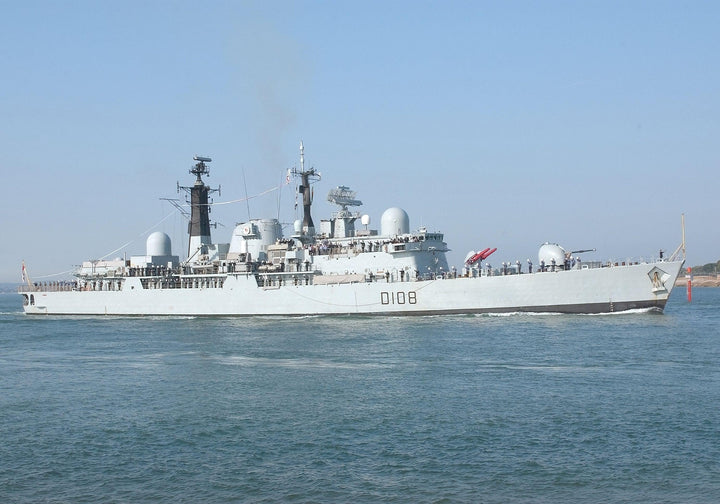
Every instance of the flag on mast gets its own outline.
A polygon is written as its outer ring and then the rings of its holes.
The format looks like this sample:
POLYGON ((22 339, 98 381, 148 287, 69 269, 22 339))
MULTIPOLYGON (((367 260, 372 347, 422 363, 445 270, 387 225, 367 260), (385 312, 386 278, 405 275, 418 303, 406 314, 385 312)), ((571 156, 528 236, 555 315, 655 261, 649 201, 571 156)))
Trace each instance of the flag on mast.
POLYGON ((22 262, 21 281, 22 283, 26 283, 27 281, 26 267, 25 266, 24 259, 22 262))

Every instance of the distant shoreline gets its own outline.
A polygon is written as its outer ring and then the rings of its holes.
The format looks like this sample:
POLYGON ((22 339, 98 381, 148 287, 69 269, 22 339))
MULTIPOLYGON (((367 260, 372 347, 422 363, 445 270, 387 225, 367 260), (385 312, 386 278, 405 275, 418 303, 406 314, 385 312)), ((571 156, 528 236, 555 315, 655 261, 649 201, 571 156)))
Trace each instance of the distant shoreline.
POLYGON ((17 293, 18 287, 21 283, 4 282, 0 282, 0 293, 17 293))
MULTIPOLYGON (((693 275, 692 280, 692 287, 720 287, 720 275, 693 275)), ((677 278, 675 285, 678 286, 687 286, 687 276, 681 276, 677 278)))

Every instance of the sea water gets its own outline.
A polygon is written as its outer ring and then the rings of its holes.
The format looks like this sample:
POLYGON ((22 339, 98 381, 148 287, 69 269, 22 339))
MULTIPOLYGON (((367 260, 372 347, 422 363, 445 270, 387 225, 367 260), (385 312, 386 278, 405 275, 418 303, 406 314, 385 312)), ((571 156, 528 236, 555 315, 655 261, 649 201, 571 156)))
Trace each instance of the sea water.
POLYGON ((418 317, 196 318, 23 316, 18 295, 0 294, 0 502, 131 502, 453 503, 664 502, 720 503, 720 289, 696 289, 691 305, 680 288, 674 292, 664 314, 456 316, 418 317))

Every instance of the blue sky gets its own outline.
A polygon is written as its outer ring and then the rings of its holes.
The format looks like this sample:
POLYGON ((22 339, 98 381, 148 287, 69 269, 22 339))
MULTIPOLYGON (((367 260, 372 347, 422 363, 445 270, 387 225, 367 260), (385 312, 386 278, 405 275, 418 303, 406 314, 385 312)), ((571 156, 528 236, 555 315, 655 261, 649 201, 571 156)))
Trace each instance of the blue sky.
MULTIPOLYGON (((328 190, 340 184, 355 189, 376 226, 385 208, 398 205, 408 211, 412 229, 422 226, 445 233, 451 264, 460 265, 468 250, 498 247, 494 261, 536 258, 539 245, 548 240, 573 249, 598 248, 585 259, 647 258, 681 243, 680 214, 686 214, 689 265, 720 260, 720 203, 716 195, 720 137, 720 5, 716 2, 424 2, 336 2, 146 1, 107 2, 1 1, 0 27, 0 151, 5 190, 0 209, 5 235, 0 251, 0 281, 19 281, 22 259, 35 278, 55 274, 129 244, 113 256, 143 254, 147 230, 173 212, 163 197, 178 197, 175 183, 192 184, 189 168, 194 154, 212 156, 210 185, 223 187, 215 201, 235 200, 273 188, 297 161, 300 139, 306 146, 306 161, 324 174, 315 191, 314 219, 318 221, 334 209, 324 200, 328 190)), ((221 224, 214 232, 215 241, 228 242, 234 223, 254 217, 279 217, 287 223, 295 219, 291 187, 250 202, 217 206, 211 216, 221 224)), ((155 228, 171 235, 175 254, 188 245, 181 216, 172 214, 155 228)))

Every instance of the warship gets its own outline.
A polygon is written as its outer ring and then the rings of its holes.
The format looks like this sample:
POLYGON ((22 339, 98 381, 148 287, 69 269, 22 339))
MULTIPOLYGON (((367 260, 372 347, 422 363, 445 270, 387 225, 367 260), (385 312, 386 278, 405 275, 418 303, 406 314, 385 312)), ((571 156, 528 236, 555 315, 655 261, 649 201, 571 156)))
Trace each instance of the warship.
POLYGON ((32 283, 23 265, 24 284, 18 288, 27 315, 247 316, 368 315, 423 315, 531 312, 540 313, 607 313, 634 310, 662 312, 684 264, 684 240, 672 256, 648 261, 602 262, 581 260, 580 254, 589 250, 569 251, 554 243, 541 244, 535 269, 529 259, 527 265, 503 263, 501 270, 490 267, 488 259, 497 249, 470 251, 461 270, 448 267, 444 234, 421 228, 411 232, 408 213, 394 206, 382 212, 379 230, 370 229, 370 218, 353 209, 363 204, 347 185, 331 189, 327 199, 339 208, 316 227, 311 214, 313 195, 311 185, 320 180, 320 173, 313 168, 305 169, 304 150, 300 144, 300 166, 287 171, 297 182, 298 197, 302 196, 303 218, 292 223, 292 232, 286 237, 279 219, 251 219, 234 226, 229 243, 212 243, 209 195, 214 192, 201 177, 208 175, 211 158, 196 156, 190 172, 196 178, 192 187, 179 186, 189 194, 188 250, 185 259, 173 254, 170 237, 163 232, 154 232, 147 237, 145 254, 121 259, 84 261, 74 273, 74 281, 32 283))

